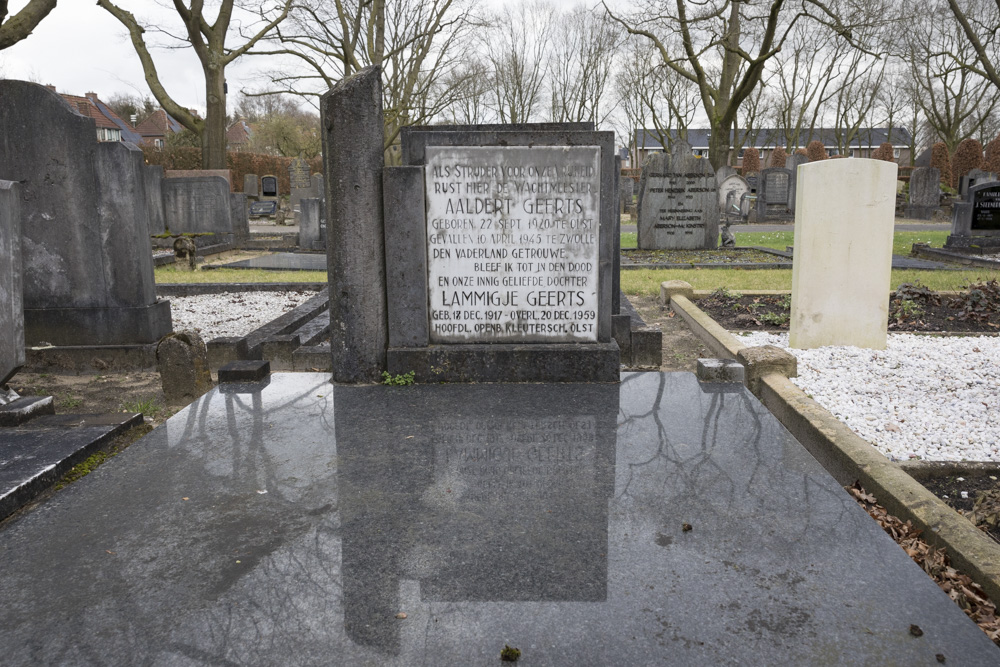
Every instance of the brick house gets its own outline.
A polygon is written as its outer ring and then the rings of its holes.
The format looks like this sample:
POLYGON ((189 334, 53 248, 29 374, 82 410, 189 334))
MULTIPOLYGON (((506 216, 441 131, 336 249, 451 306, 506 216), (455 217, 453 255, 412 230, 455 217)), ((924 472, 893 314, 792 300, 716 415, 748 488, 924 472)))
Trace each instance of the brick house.
MULTIPOLYGON (((137 144, 141 143, 142 138, 131 125, 117 115, 113 110, 100 100, 96 93, 88 92, 83 96, 59 93, 60 97, 72 108, 80 114, 93 119, 95 122, 98 142, 122 141, 137 144)), ((56 92, 55 86, 47 85, 48 89, 56 92)))

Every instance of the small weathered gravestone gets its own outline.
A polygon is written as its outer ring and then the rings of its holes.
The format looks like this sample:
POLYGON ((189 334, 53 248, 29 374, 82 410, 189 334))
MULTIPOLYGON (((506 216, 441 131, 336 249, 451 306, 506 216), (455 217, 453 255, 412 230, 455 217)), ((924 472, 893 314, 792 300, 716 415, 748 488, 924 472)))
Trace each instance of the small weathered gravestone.
POLYGON ((25 362, 24 329, 22 298, 21 220, 19 193, 20 187, 17 183, 0 180, 0 390, 25 362))
POLYGON ((178 331, 164 337, 158 344, 156 350, 157 368, 161 378, 161 383, 167 403, 172 405, 188 403, 198 398, 212 388, 212 381, 208 363, 207 348, 199 334, 194 331, 178 331))
POLYGON ((750 189, 745 179, 737 174, 732 174, 723 181, 719 186, 719 205, 724 217, 728 219, 731 217, 742 217, 742 210, 741 205, 744 195, 749 194, 750 189))
POLYGON ((257 198, 259 195, 259 180, 257 174, 245 174, 244 176, 243 193, 250 198, 257 198))
POLYGON ((672 154, 657 153, 649 155, 643 167, 640 183, 638 211, 638 248, 643 249, 715 249, 718 243, 719 205, 715 172, 708 161, 694 156, 686 144, 676 142, 672 154))
POLYGON ((162 184, 164 171, 161 165, 146 165, 144 170, 145 193, 148 206, 149 226, 149 234, 156 235, 164 233, 166 224, 162 192, 162 184))
POLYGON ((761 171, 757 202, 757 222, 762 222, 770 220, 786 220, 792 217, 793 213, 795 193, 792 189, 793 183, 793 172, 785 168, 768 168, 761 171))
POLYGON ((231 244, 233 240, 233 226, 228 182, 223 178, 216 176, 203 177, 171 178, 163 180, 163 194, 167 228, 174 234, 207 234, 209 235, 196 237, 196 243, 200 248, 208 245, 231 244))
POLYGON ((320 232, 321 200, 317 198, 305 198, 300 201, 299 226, 299 247, 306 250, 320 250, 324 249, 321 239, 320 232))
POLYGON ((278 180, 276 176, 270 175, 266 175, 261 178, 260 184, 261 186, 260 196, 263 198, 278 198, 278 180))
POLYGON ((977 168, 971 170, 960 178, 959 189, 959 195, 963 198, 968 200, 968 198, 970 188, 978 184, 995 181, 997 180, 997 175, 977 168))
POLYGON ((932 148, 927 148, 920 153, 915 159, 914 166, 918 168, 927 167, 931 166, 932 148))
POLYGON ((632 178, 628 176, 622 175, 619 178, 619 209, 620 213, 627 213, 628 209, 632 204, 633 198, 633 188, 634 182, 632 178))
POLYGON ((944 248, 966 251, 972 248, 994 250, 1000 247, 1000 182, 992 181, 971 186, 966 201, 956 202, 953 206, 952 234, 947 238, 944 248))
POLYGON ((798 170, 798 208, 795 218, 795 249, 793 262, 791 315, 789 337, 790 346, 801 350, 831 345, 851 345, 864 348, 884 349, 886 344, 895 206, 896 163, 877 160, 856 158, 818 161, 800 166, 798 170))
POLYGON ((310 174, 310 168, 308 162, 301 157, 296 157, 289 163, 288 170, 290 185, 290 190, 289 205, 292 210, 297 210, 301 199, 312 196, 312 180, 310 174))
POLYGON ((325 183, 323 174, 318 173, 314 173, 311 178, 312 182, 312 193, 311 197, 314 198, 325 199, 325 183))
POLYGON ((793 172, 797 170, 798 166, 809 162, 808 156, 798 153, 794 153, 786 158, 785 168, 793 172))
POLYGON ((21 183, 22 243, 25 344, 33 345, 42 340, 56 345, 91 345, 152 344, 171 330, 170 302, 156 300, 143 155, 136 147, 120 142, 98 142, 94 120, 80 114, 59 95, 43 86, 16 80, 1 80, 0 91, 0 178, 21 183))
POLYGON ((230 201, 232 229, 233 229, 233 240, 236 245, 240 246, 250 238, 248 211, 248 195, 241 193, 230 193, 229 197, 230 201))
POLYGON ((789 184, 789 197, 788 204, 790 212, 794 214, 796 202, 797 180, 797 170, 799 165, 809 163, 809 158, 805 155, 795 153, 787 157, 785 166, 791 173, 789 184))
POLYGON ((905 210, 905 217, 909 218, 929 220, 940 207, 940 170, 935 167, 918 167, 912 170, 909 183, 909 202, 905 210))

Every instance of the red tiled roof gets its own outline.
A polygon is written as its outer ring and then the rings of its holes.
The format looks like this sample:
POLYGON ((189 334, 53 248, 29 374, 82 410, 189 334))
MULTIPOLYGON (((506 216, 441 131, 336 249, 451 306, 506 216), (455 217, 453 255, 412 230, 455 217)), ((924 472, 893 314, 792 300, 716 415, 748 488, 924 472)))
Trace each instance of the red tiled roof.
MULTIPOLYGON (((114 121, 108 117, 97 107, 96 103, 89 98, 61 93, 60 95, 69 103, 72 108, 82 115, 95 119, 97 128, 120 129, 114 121)), ((109 108, 108 112, 113 114, 109 108)))
POLYGON ((157 109, 145 120, 136 127, 136 131, 145 138, 164 138, 168 133, 172 134, 180 132, 184 129, 177 121, 172 118, 162 109, 157 109))
POLYGON ((227 129, 227 143, 234 145, 240 145, 248 142, 252 134, 252 127, 243 120, 237 120, 227 129))

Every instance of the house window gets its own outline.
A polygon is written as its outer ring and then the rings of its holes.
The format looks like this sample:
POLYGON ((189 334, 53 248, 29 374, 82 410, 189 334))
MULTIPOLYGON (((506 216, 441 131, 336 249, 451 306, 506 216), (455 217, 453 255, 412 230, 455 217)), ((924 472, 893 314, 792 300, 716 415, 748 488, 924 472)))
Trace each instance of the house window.
POLYGON ((738 153, 738 154, 737 158, 740 159, 744 158, 745 148, 741 148, 738 153))
POLYGON ((894 148, 893 151, 893 155, 894 159, 898 160, 900 157, 901 151, 902 150, 898 148, 894 148))
POLYGON ((154 146, 159 149, 162 149, 164 146, 164 140, 162 139, 155 139, 154 142, 154 146))

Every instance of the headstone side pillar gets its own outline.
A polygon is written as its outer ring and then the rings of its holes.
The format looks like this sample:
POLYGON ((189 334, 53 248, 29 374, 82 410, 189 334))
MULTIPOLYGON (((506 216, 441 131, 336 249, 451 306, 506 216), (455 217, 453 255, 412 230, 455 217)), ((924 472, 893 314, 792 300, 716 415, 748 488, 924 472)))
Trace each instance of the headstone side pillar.
POLYGON ((321 98, 321 109, 328 217, 327 232, 332 380, 338 383, 377 383, 386 367, 387 331, 387 313, 382 191, 382 173, 384 165, 381 69, 372 65, 342 80, 321 98))
POLYGON ((383 173, 384 226, 385 234, 388 331, 389 347, 427 347, 429 340, 427 246, 424 213, 425 209, 424 168, 419 166, 386 167, 383 173))
POLYGON ((0 180, 0 386, 4 385, 25 363, 21 245, 20 185, 14 182, 0 180))

